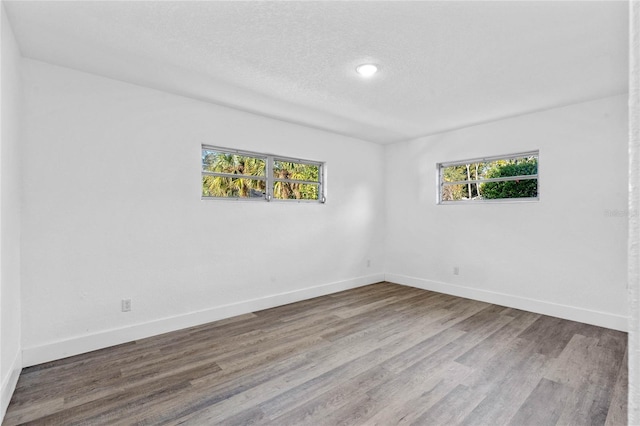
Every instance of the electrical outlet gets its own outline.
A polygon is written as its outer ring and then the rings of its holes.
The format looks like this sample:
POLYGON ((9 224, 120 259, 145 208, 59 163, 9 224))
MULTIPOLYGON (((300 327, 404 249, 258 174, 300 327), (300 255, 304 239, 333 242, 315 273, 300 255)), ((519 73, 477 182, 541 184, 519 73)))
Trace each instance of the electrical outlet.
POLYGON ((455 275, 459 275, 459 267, 455 266, 453 268, 453 274, 455 275))
POLYGON ((123 312, 127 312, 131 311, 131 299, 122 299, 121 304, 121 311, 123 312))
POLYGON ((369 267, 371 266, 371 261, 368 259, 366 263, 366 266, 369 267))

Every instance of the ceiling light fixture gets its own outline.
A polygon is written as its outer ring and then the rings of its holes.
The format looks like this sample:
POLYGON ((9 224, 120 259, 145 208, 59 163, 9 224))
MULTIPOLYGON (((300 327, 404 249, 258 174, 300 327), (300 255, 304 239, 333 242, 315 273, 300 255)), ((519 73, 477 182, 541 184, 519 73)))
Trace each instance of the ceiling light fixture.
POLYGON ((356 67, 356 72, 362 76, 363 77, 367 78, 373 76, 378 70, 378 66, 374 64, 362 64, 356 67))

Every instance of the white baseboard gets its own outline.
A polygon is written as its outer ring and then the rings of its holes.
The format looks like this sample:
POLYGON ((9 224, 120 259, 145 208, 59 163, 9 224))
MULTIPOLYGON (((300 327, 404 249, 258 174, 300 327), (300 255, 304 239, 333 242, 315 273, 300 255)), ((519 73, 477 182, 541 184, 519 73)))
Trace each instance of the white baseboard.
POLYGON ((15 358, 10 367, 9 373, 2 382, 0 393, 0 423, 2 423, 11 399, 16 387, 22 367, 22 362, 21 351, 17 351, 15 358))
POLYGON ((499 305, 570 320, 626 332, 628 328, 628 317, 604 312, 590 310, 573 306, 560 304, 534 299, 525 298, 517 296, 473 288, 425 279, 395 274, 385 274, 386 281, 394 283, 447 294, 481 301, 499 305))
MULTIPOLYGON (((424 279, 397 274, 384 274, 380 273, 274 295, 215 307, 208 309, 160 319, 116 329, 112 329, 32 347, 23 348, 21 362, 23 367, 30 366, 140 339, 231 317, 287 304, 383 281, 439 292, 566 319, 622 331, 628 331, 628 317, 544 301, 424 279)), ((18 369, 11 386, 9 380, 5 390, 5 382, 2 388, 2 403, 5 410, 5 391, 10 389, 12 393, 20 370, 18 369)))
POLYGON ((385 277, 383 273, 375 274, 274 295, 211 308, 176 316, 168 317, 116 329, 107 330, 50 343, 38 346, 23 348, 22 357, 23 366, 30 366, 140 339, 231 317, 287 304, 350 289, 383 281, 385 277))

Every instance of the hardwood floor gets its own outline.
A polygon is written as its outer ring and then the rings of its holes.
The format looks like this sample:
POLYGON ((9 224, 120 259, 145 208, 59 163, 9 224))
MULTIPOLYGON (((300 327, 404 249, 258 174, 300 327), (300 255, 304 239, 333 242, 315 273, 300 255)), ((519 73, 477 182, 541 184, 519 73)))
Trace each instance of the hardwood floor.
POLYGON ((626 425, 627 393, 627 337, 625 333, 437 293, 386 283, 381 283, 125 344, 24 369, 3 424, 10 425, 26 423, 54 425, 95 424, 295 425, 603 425, 626 425))

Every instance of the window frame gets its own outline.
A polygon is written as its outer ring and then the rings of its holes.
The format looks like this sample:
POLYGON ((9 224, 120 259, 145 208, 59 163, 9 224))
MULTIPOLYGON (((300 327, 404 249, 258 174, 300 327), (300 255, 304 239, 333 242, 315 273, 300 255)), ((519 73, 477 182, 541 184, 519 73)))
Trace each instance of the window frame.
POLYGON ((498 203, 509 203, 536 202, 540 200, 540 157, 539 150, 528 151, 511 154, 482 157, 464 160, 442 162, 436 163, 436 177, 437 185, 436 204, 441 205, 487 204, 498 203), (483 179, 476 179, 460 181, 445 182, 443 178, 444 169, 448 167, 465 165, 482 162, 489 162, 501 160, 509 160, 527 157, 537 157, 537 174, 483 179), (535 179, 537 183, 537 197, 508 198, 494 199, 473 199, 451 200, 442 200, 443 187, 462 184, 466 185, 471 184, 480 184, 490 182, 498 182, 522 180, 530 180, 535 179))
POLYGON ((204 175, 213 176, 250 179, 252 180, 264 180, 266 189, 262 197, 229 197, 207 196, 202 195, 202 185, 201 188, 201 200, 256 201, 295 203, 318 203, 323 204, 326 202, 325 189, 325 162, 271 154, 252 151, 248 151, 205 144, 201 144, 201 159, 203 151, 208 150, 226 154, 237 155, 261 159, 265 160, 265 176, 257 176, 205 171, 201 160, 201 179, 204 175), (310 181, 291 179, 275 178, 273 175, 274 163, 278 161, 296 163, 318 167, 318 181, 310 181), (274 197, 274 186, 276 182, 298 183, 316 185, 318 186, 318 199, 283 199, 274 197))

